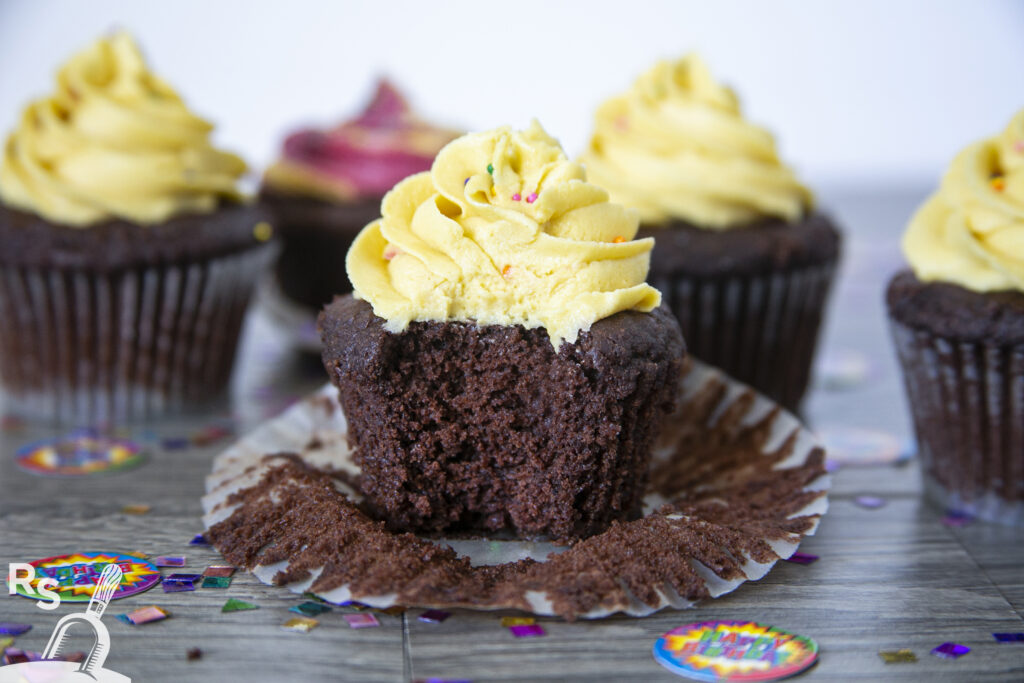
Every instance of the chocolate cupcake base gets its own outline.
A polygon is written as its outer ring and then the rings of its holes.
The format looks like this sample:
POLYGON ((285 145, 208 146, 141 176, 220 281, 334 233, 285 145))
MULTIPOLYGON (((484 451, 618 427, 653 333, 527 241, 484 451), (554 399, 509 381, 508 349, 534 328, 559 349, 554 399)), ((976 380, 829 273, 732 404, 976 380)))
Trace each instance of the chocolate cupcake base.
POLYGON ((978 293, 948 283, 922 283, 910 272, 898 274, 889 285, 887 296, 892 334, 903 372, 918 445, 926 494, 936 505, 998 523, 1024 525, 1024 295, 1016 292, 978 293))
POLYGON ((382 609, 398 605, 442 608, 513 609, 568 618, 598 618, 621 612, 640 617, 670 606, 680 608, 728 593, 746 581, 762 578, 778 559, 792 556, 803 537, 813 534, 827 506, 823 451, 809 432, 776 405, 701 363, 693 363, 685 375, 676 411, 669 417, 650 466, 643 518, 621 523, 568 548, 547 543, 503 540, 500 536, 438 541, 390 531, 373 516, 353 483, 360 473, 347 439, 347 422, 329 386, 241 440, 216 458, 203 501, 207 539, 234 565, 250 569, 260 579, 298 593, 309 591, 330 602, 356 601, 382 609))
POLYGON ((268 265, 274 251, 273 245, 264 245, 183 265, 154 265, 98 271, 83 269, 0 266, 0 316, 9 326, 0 335, 0 369, 8 411, 28 417, 84 425, 137 420, 207 402, 223 393, 231 372, 240 329, 257 274, 268 265))

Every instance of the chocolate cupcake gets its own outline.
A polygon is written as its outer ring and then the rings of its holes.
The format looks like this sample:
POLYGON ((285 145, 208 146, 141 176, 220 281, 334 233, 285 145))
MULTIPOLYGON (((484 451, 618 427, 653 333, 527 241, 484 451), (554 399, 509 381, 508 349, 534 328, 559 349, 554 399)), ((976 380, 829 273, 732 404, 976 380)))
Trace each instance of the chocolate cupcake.
POLYGON ((260 197, 272 213, 274 225, 284 245, 275 266, 276 284, 289 301, 316 313, 337 294, 349 292, 351 287, 344 270, 337 267, 339 255, 345 253, 360 230, 380 215, 380 203, 385 193, 406 176, 428 170, 437 152, 459 133, 428 124, 415 115, 406 100, 388 80, 379 81, 372 101, 359 116, 330 130, 301 130, 287 137, 280 159, 265 171, 260 197))
POLYGON ((444 147, 430 170, 401 181, 384 199, 381 218, 359 234, 345 261, 355 294, 337 299, 320 315, 325 367, 338 390, 362 472, 360 487, 375 514, 396 530, 436 533, 507 531, 523 537, 546 536, 563 540, 587 536, 639 515, 652 443, 676 396, 684 350, 678 326, 655 289, 645 283, 652 239, 634 240, 638 221, 633 213, 608 201, 606 192, 586 182, 582 167, 567 160, 557 142, 535 123, 523 133, 504 128, 465 136, 444 147))
POLYGON ((912 217, 902 244, 911 269, 894 276, 887 290, 887 302, 892 332, 905 379, 927 494, 937 504, 993 521, 1024 526, 1024 110, 999 135, 968 146, 953 161, 939 188, 912 217))
POLYGON ((640 236, 656 236, 649 277, 679 320, 690 353, 754 387, 788 408, 797 411, 807 388, 822 318, 839 256, 840 235, 828 217, 814 210, 811 194, 778 159, 771 134, 743 120, 735 93, 714 81, 701 59, 692 55, 675 62, 662 61, 637 79, 630 91, 607 101, 597 110, 595 132, 582 159, 592 182, 608 190, 612 200, 638 210, 641 221, 640 236))
POLYGON ((0 329, 0 373, 11 411, 83 424, 148 417, 218 396, 229 378, 242 319, 257 275, 271 259, 270 228, 236 190, 237 180, 247 168, 241 158, 212 148, 208 139, 213 126, 192 114, 172 88, 150 73, 134 41, 118 33, 77 54, 58 72, 56 93, 27 105, 19 124, 6 140, 0 174, 0 314, 6 322, 0 329))

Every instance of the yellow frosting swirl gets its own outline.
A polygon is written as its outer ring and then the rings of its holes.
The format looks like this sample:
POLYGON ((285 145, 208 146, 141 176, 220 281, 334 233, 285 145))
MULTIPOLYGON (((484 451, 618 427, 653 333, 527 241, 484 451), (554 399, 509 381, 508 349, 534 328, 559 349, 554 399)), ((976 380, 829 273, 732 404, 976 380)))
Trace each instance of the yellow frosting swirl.
POLYGON ((442 149, 429 171, 402 180, 383 198, 381 219, 365 227, 348 252, 346 266, 356 296, 368 301, 390 332, 400 332, 412 321, 474 321, 481 325, 518 325, 546 328, 556 349, 562 341, 575 342, 579 333, 601 319, 624 310, 650 311, 660 304, 660 293, 645 283, 653 239, 633 240, 639 224, 633 212, 609 201, 606 191, 588 183, 582 166, 567 159, 559 144, 534 121, 526 131, 514 131, 507 127, 460 137, 442 149))
POLYGON ((940 280, 954 283, 975 291, 1024 290, 1024 109, 1012 119, 1001 135, 969 145, 956 156, 946 173, 940 187, 913 216, 903 240, 904 251, 917 277, 924 281, 940 280))
POLYGON ((235 183, 247 168, 239 157, 216 150, 208 142, 213 125, 191 113, 174 90, 150 72, 135 42, 127 34, 119 33, 100 40, 71 59, 58 73, 56 93, 28 104, 17 127, 7 139, 0 168, 0 197, 7 205, 38 214, 51 221, 81 227, 117 217, 141 224, 159 223, 179 213, 212 211, 222 198, 241 199, 235 183))
POLYGON ((582 159, 591 181, 607 189, 613 201, 638 209, 643 224, 658 225, 677 218, 708 229, 721 229, 750 223, 765 217, 797 220, 812 203, 811 194, 779 160, 771 133, 744 120, 734 91, 715 82, 704 63, 694 54, 677 61, 662 61, 638 78, 629 92, 606 101, 597 110, 595 132, 582 159))

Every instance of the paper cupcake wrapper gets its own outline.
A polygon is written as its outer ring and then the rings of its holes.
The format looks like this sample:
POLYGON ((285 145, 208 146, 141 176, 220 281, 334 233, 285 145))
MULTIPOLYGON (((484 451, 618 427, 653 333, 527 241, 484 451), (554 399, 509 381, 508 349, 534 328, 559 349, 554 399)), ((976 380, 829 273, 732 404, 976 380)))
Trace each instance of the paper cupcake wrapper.
POLYGON ((915 429, 927 496, 940 506, 996 522, 1024 525, 1024 345, 1017 346, 962 342, 935 336, 891 320, 891 329, 902 368, 915 429))
POLYGON ((295 593, 311 592, 332 603, 354 601, 382 609, 396 605, 444 608, 511 609, 570 618, 597 618, 620 612, 641 617, 667 607, 682 608, 731 591, 746 581, 762 578, 778 559, 792 556, 803 537, 814 533, 827 505, 828 478, 823 467, 824 452, 813 436, 790 414, 714 369, 694 362, 684 378, 679 409, 668 420, 653 457, 643 519, 612 525, 611 529, 566 548, 539 541, 506 540, 496 537, 430 540, 389 532, 357 508, 360 498, 353 484, 359 472, 346 439, 346 421, 329 385, 237 442, 215 459, 203 503, 207 539, 232 563, 249 569, 265 583, 283 585, 295 593))
POLYGON ((651 280, 680 322, 688 352, 703 361, 720 368, 736 379, 750 385, 790 410, 796 410, 807 389, 822 320, 836 268, 835 262, 823 265, 754 276, 706 279, 675 275, 651 280))
POLYGON ((0 267, 0 316, 9 323, 0 328, 0 373, 11 410, 32 417, 84 424, 143 419, 209 400, 223 390, 231 373, 241 324, 258 275, 268 264, 275 248, 268 245, 197 263, 102 272, 52 269, 0 267))

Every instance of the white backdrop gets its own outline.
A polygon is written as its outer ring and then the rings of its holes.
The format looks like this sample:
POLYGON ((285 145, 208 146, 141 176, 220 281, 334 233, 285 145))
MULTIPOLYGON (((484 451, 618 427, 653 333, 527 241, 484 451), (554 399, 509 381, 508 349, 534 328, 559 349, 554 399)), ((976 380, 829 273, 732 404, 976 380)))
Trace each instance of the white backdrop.
POLYGON ((407 90, 421 111, 443 122, 477 130, 506 122, 522 127, 534 115, 574 154, 581 149, 590 130, 592 110, 604 97, 622 89, 654 60, 698 49, 718 76, 738 89, 749 117, 776 132, 784 155, 811 184, 934 182, 954 152, 968 141, 999 130, 1024 102, 1024 2, 921 0, 789 1, 519 0, 515 2, 402 0, 370 2, 191 0, 0 0, 0 128, 6 135, 26 99, 49 91, 54 69, 73 52, 113 26, 123 26, 137 35, 155 69, 181 91, 194 109, 218 122, 218 141, 244 154, 257 168, 271 159, 284 132, 304 122, 332 123, 361 107, 376 73, 389 73, 407 90))

